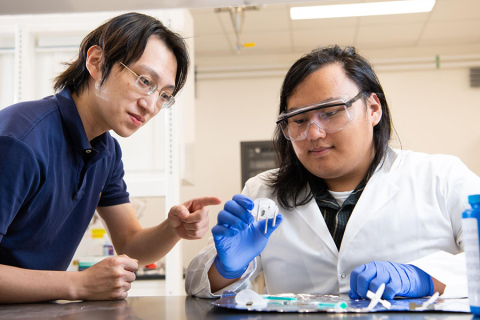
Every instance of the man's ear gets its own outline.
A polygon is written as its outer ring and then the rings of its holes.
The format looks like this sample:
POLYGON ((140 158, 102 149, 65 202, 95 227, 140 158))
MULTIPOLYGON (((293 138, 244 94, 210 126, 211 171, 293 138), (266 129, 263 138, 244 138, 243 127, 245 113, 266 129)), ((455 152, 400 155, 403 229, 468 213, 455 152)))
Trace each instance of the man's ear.
POLYGON ((86 67, 89 72, 91 76, 95 81, 95 82, 100 81, 101 81, 102 77, 103 52, 103 51, 99 46, 95 45, 89 48, 87 52, 86 65, 86 67))
POLYGON ((369 97, 367 99, 367 108, 370 120, 371 120, 372 126, 373 127, 377 125, 380 121, 382 117, 382 108, 381 103, 376 93, 371 93, 369 97))

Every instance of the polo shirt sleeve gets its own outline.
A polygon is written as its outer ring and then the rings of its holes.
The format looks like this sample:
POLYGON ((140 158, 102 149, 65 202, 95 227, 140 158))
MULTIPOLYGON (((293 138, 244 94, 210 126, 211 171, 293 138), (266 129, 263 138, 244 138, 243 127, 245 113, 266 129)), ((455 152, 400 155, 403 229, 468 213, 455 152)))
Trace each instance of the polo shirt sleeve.
POLYGON ((112 156, 112 165, 110 173, 109 178, 104 187, 102 193, 100 200, 98 204, 100 207, 117 205, 129 202, 129 195, 126 184, 123 178, 124 176, 124 169, 122 159, 122 152, 119 143, 113 138, 114 144, 114 150, 112 156))
POLYGON ((24 205, 29 202, 35 194, 41 182, 41 169, 34 153, 31 148, 21 141, 11 136, 0 136, 0 242, 7 231, 10 224, 24 205))

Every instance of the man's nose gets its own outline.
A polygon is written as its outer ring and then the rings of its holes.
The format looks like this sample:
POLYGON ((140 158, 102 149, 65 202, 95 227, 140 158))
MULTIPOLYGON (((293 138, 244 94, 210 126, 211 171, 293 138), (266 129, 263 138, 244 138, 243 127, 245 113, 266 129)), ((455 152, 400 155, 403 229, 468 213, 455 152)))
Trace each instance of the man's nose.
POLYGON ((158 98, 158 93, 155 93, 155 92, 151 94, 142 98, 140 101, 140 105, 144 110, 145 108, 146 113, 151 114, 152 114, 155 112, 158 98))
POLYGON ((321 138, 325 138, 326 134, 326 133, 322 127, 322 126, 313 121, 310 121, 307 130, 307 139, 311 140, 315 140, 321 138))

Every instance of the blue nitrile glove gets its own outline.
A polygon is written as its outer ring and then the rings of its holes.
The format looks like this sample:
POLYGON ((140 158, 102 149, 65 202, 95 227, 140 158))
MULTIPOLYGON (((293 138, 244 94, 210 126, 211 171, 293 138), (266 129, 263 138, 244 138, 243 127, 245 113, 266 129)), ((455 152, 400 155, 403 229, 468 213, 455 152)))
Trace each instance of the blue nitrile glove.
POLYGON ((256 221, 252 215, 248 210, 252 210, 254 206, 254 202, 242 194, 236 194, 231 201, 226 202, 224 209, 218 215, 218 224, 212 228, 212 232, 217 252, 214 262, 217 270, 221 276, 227 279, 234 279, 240 277, 246 270, 250 262, 264 250, 270 236, 280 224, 282 220, 281 214, 277 215, 275 228, 272 225, 274 220, 269 218, 267 234, 264 233, 266 220, 256 221))
POLYGON ((412 265, 395 263, 386 261, 375 261, 362 265, 354 269, 351 274, 350 281, 350 285, 351 289, 348 296, 353 299, 366 298, 367 292, 369 290, 375 293, 383 282, 386 286, 382 298, 388 300, 392 299, 396 296, 411 297, 421 297, 433 295, 434 287, 432 277, 420 269, 412 265))

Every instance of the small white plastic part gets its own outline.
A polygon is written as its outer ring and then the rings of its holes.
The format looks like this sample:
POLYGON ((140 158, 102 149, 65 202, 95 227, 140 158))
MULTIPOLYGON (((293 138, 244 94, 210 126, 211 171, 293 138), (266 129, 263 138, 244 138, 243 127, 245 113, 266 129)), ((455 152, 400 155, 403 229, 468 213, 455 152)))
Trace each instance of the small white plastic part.
POLYGON ((435 302, 438 298, 440 294, 438 293, 440 292, 435 292, 429 299, 422 304, 422 308, 426 309, 435 302))
POLYGON ((239 305, 249 307, 260 307, 262 308, 267 306, 268 302, 267 300, 266 300, 261 296, 252 290, 248 289, 245 289, 239 292, 238 292, 235 298, 235 301, 237 305, 239 305))
POLYGON ((373 310, 378 303, 381 303, 387 310, 391 308, 391 303, 385 300, 381 299, 385 289, 385 285, 383 282, 375 293, 371 292, 373 291, 368 290, 367 292, 367 296, 371 301, 369 305, 366 307, 367 311, 369 311, 373 310))
POLYGON ((434 310, 434 306, 433 305, 438 298, 439 296, 439 292, 436 292, 427 300, 421 305, 419 305, 413 302, 411 302, 409 306, 411 311, 419 311, 430 310, 434 310))
POLYGON ((272 227, 276 225, 276 219, 278 212, 278 208, 274 201, 270 199, 266 198, 258 198, 254 200, 254 207, 251 212, 257 221, 263 220, 267 220, 265 226, 264 232, 266 235, 268 228, 268 219, 273 219, 272 227))

